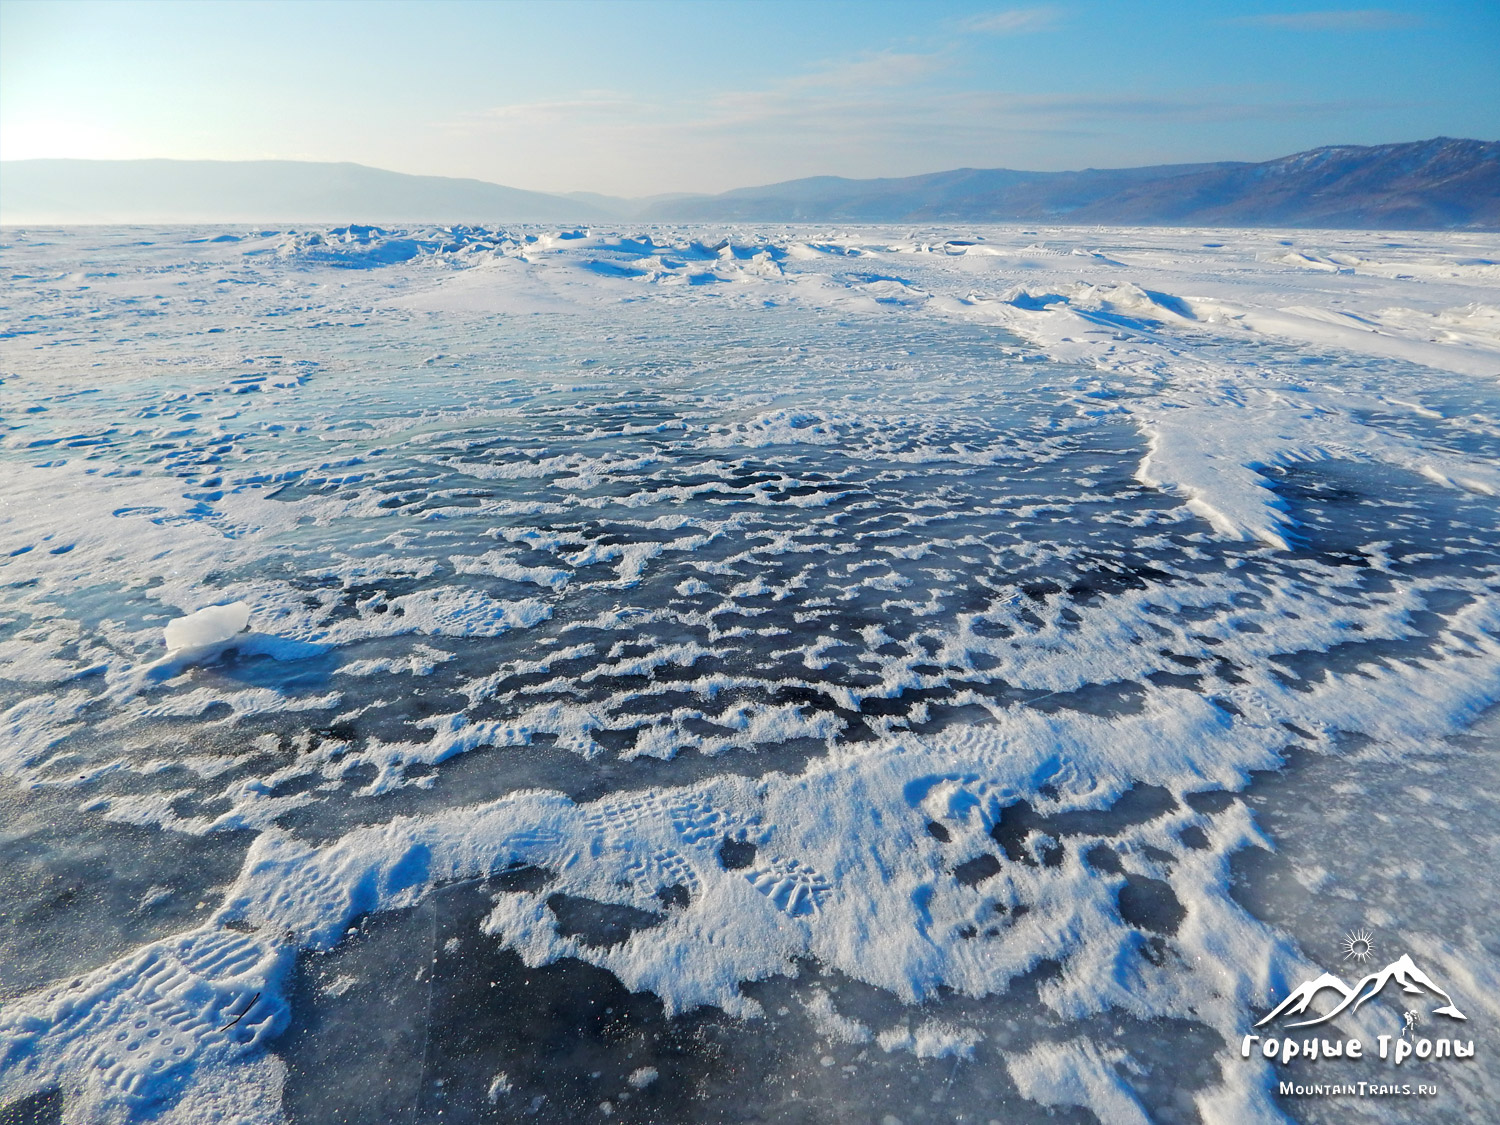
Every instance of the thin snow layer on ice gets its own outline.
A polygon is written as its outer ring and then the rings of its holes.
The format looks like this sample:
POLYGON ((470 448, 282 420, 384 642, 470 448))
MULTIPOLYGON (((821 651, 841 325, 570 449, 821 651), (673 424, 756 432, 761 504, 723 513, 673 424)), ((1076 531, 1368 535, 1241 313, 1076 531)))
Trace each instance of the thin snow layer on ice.
MULTIPOLYGON (((289 962, 290 949, 281 943, 217 928, 204 928, 147 946, 126 959, 28 998, 27 1002, 0 1012, 0 1089, 35 1089, 66 1082, 69 1094, 69 1114, 76 1120, 102 1120, 124 1107, 181 1101, 184 1092, 198 1085, 202 1094, 227 1077, 236 1086, 239 1076, 224 1073, 231 1062, 250 1057, 285 1024, 287 1008, 278 991, 289 962)), ((246 1102, 245 1109, 275 1111, 275 1101, 246 1102)))
POLYGON ((908 1050, 920 1058, 938 1058, 953 1057, 972 1060, 976 1046, 984 1037, 972 1028, 958 1028, 938 1020, 928 1020, 915 1028, 897 1027, 881 1033, 876 1040, 884 1051, 908 1050))
MULTIPOLYGON (((464 879, 498 887, 473 935, 533 966, 587 962, 678 1014, 709 1004, 750 1020, 763 1014, 748 988, 812 965, 920 1008, 893 1020, 815 988, 800 1002, 818 1036, 896 1060, 999 1060, 1000 1041, 941 1007, 950 996, 1000 1003, 1022 979, 1064 1031, 1004 1048, 1008 1081, 1033 1106, 1080 1105, 1111 1121, 1143 1112, 1146 1063, 1082 1030, 1096 1017, 1175 1021, 1227 1042, 1312 967, 1288 936, 1252 918, 1229 893, 1234 856, 1268 842, 1243 805, 1207 799, 1299 754, 1399 762, 1461 732, 1500 697, 1496 252, 1490 236, 1050 230, 390 230, 350 227, 205 241, 189 232, 15 233, 7 245, 0 622, 0 776, 21 801, 91 832, 157 830, 177 848, 239 847, 239 876, 146 945, 8 1000, 0 1019, 0 1101, 59 1087, 94 1116, 275 1121, 284 1071, 265 1049, 292 1017, 296 956, 340 947, 358 917, 414 907, 464 879)), ((1271 1065, 1247 1059, 1190 1091, 1206 1120, 1275 1120, 1271 1065)), ((1406 938, 1450 965, 1478 955, 1479 940, 1428 934, 1407 918, 1406 938)), ((1500 1093, 1473 1067, 1454 1076, 1472 1101, 1500 1093)), ((38 889, 6 917, 41 917, 51 901, 38 889)), ((510 1096, 512 1070, 485 1075, 488 1102, 510 1096)), ((172 909, 158 877, 130 899, 172 909)))
POLYGON ((1150 1119, 1128 1087, 1115 1072, 1114 1066, 1125 1058, 1123 1051, 1115 1050, 1106 1054, 1089 1041, 1075 1041, 1070 1043, 1038 1047, 1023 1055, 1007 1059, 1006 1064, 1022 1095, 1046 1106, 1087 1106, 1100 1120, 1123 1125, 1149 1125, 1150 1119))

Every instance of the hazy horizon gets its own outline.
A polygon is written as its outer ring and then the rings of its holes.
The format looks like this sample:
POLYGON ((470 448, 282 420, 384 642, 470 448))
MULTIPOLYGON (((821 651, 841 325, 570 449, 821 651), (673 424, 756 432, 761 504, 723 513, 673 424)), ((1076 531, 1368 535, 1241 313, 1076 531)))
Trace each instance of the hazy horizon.
MULTIPOLYGON (((771 187, 790 182, 821 179, 848 179, 856 182, 875 179, 901 179, 954 171, 1016 171, 1028 173, 1130 170, 1143 167, 1164 167, 1219 163, 1260 163, 1260 161, 1226 156, 1219 161, 1171 161, 1150 165, 1075 166, 1053 169, 1011 167, 987 169, 963 167, 930 168, 896 177, 845 177, 834 173, 812 172, 786 180, 735 184, 721 191, 760 187, 771 187)), ((90 161, 107 164, 173 163, 186 164, 265 164, 270 163, 343 165, 381 172, 396 172, 400 170, 351 160, 328 161, 249 157, 237 158, 196 158, 151 156, 107 158, 85 157, 50 157, 0 158, 0 164, 66 160, 90 161)), ((565 198, 586 197, 639 203, 661 198, 723 194, 719 192, 693 192, 670 190, 637 196, 622 196, 590 189, 566 189, 549 192, 472 176, 451 176, 436 172, 399 172, 406 175, 476 183, 565 198)), ((1425 138, 1395 138, 1358 144, 1335 141, 1310 147, 1371 147, 1443 139, 1439 137, 1425 138)), ((1473 137, 1448 139, 1492 142, 1498 138, 1473 137)), ((1270 159, 1295 155, 1292 151, 1277 154, 1270 159)))
POLYGON ((388 4, 366 7, 311 3, 43 3, 3 0, 0 17, 0 159, 278 159, 356 163, 403 173, 474 179, 548 194, 584 191, 627 197, 722 190, 812 176, 897 177, 962 167, 1048 171, 1272 158, 1328 144, 1377 144, 1432 136, 1500 137, 1500 11, 1479 3, 1391 4, 1376 8, 1239 5, 1232 16, 1177 3, 1002 5, 962 2, 924 4, 642 3, 388 4))
POLYGON ((956 169, 897 179, 848 179, 820 176, 774 184, 749 185, 718 195, 667 194, 632 200, 585 192, 564 195, 531 192, 475 179, 415 176, 354 163, 279 161, 84 160, 49 158, 0 162, 0 222, 9 226, 138 223, 441 223, 649 221, 1056 222, 1124 226, 1327 227, 1353 229, 1500 229, 1500 142, 1432 138, 1373 147, 1337 146, 1284 156, 1268 163, 1214 163, 1052 173, 1002 169, 956 169))

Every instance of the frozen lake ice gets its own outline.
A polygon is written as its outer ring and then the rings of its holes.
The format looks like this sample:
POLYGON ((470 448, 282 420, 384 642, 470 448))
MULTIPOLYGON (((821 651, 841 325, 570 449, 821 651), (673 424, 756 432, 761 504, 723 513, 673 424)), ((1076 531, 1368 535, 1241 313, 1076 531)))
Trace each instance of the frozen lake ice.
MULTIPOLYGON (((1481 234, 1033 229, 553 228, 93 229, 4 231, 0 474, 0 1107, 35 1121, 1213 1122, 1473 1119, 1498 1102, 1496 701, 1500 699, 1500 238, 1481 234), (1455 995, 1479 1054, 1464 1063, 1412 1060, 1402 1078, 1437 1081, 1436 1097, 1340 1100, 1281 1096, 1278 1083, 1369 1079, 1357 1063, 1242 1060, 1239 1039, 1296 983, 1342 964, 1339 939, 1364 927, 1385 956, 1408 951, 1455 995)), ((1400 1032, 1401 1005, 1381 999, 1341 1025, 1348 1034, 1400 1032)))

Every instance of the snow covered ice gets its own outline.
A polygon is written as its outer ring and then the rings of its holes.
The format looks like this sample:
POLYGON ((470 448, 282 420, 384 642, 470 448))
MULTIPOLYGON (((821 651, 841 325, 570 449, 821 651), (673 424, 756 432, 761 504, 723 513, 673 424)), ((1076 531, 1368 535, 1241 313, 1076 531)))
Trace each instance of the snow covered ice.
POLYGON ((1326 1104, 1278 1095, 1283 1069, 1233 1046, 1350 928, 1368 924, 1446 984, 1482 1039, 1500 1014, 1494 931, 1500 676, 1500 242, 1493 235, 985 228, 344 229, 88 228, 5 233, 0 521, 0 1103, 52 1121, 1085 1121, 1455 1120, 1500 1102, 1494 1054, 1443 1071, 1438 1099, 1326 1104))

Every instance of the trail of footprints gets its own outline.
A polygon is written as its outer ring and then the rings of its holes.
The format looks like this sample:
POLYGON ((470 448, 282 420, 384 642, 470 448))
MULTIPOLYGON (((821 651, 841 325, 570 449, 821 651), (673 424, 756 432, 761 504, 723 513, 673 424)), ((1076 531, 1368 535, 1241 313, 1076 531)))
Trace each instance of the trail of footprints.
POLYGON ((178 1085, 209 1056, 231 1057, 246 1052, 281 1030, 287 1011, 272 985, 292 951, 259 935, 204 928, 150 945, 136 954, 48 992, 36 1003, 16 1005, 0 1017, 0 1071, 36 1087, 68 1077, 97 1099, 154 1100, 178 1085))
POLYGON ((768 836, 760 825, 715 806, 701 793, 679 793, 665 797, 650 790, 621 797, 605 798, 585 806, 579 818, 585 831, 605 846, 629 856, 622 865, 622 882, 630 886, 641 899, 686 906, 701 895, 704 878, 722 877, 728 871, 743 877, 778 909, 794 919, 815 915, 832 889, 832 883, 807 863, 759 855, 759 846, 768 836), (644 843, 667 836, 685 842, 693 858, 672 847, 644 843))
MULTIPOLYGON (((583 806, 577 817, 587 850, 603 862, 616 864, 616 884, 630 892, 637 905, 650 908, 685 908, 702 895, 706 880, 728 877, 743 878, 788 918, 816 917, 833 889, 832 881, 807 862, 765 854, 762 849, 770 834, 752 818, 745 818, 714 805, 705 794, 692 792, 663 795, 649 790, 624 796, 603 798, 583 806)), ((545 864, 550 859, 561 868, 572 867, 581 854, 575 850, 549 848, 534 858, 545 864)))

